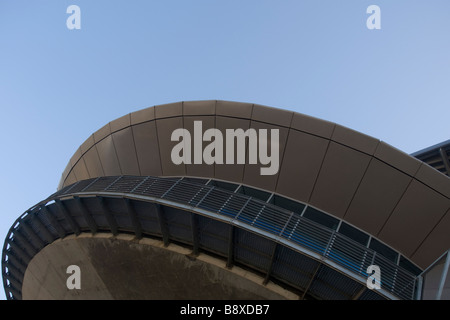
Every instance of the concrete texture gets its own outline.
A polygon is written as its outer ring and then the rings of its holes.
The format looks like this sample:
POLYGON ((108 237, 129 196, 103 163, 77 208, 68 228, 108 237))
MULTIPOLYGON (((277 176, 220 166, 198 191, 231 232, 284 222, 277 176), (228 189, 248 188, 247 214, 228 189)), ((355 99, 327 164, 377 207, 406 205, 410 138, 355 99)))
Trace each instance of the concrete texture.
POLYGON ((190 256, 191 250, 172 244, 165 248, 161 241, 149 239, 136 240, 133 236, 123 235, 114 237, 110 234, 82 234, 78 236, 70 236, 54 242, 43 249, 31 260, 26 271, 22 288, 23 299, 160 299, 222 299, 298 299, 298 296, 270 282, 262 286, 263 278, 255 274, 237 267, 225 269, 225 261, 203 254, 196 257, 190 256), (68 290, 66 283, 71 274, 66 273, 68 265, 76 265, 80 267, 81 289, 68 290))

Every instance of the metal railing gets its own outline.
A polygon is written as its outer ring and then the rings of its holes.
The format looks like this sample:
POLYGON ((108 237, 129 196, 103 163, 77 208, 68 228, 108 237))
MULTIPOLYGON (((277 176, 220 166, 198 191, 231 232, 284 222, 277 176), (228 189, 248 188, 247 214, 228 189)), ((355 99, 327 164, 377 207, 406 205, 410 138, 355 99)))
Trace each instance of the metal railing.
MULTIPOLYGON (((241 194, 208 185, 187 181, 182 178, 170 178, 126 176, 118 177, 103 177, 80 181, 57 192, 44 201, 29 210, 18 219, 7 235, 3 252, 3 264, 7 258, 8 249, 14 242, 14 231, 18 228, 27 214, 37 210, 44 210, 47 203, 66 197, 99 194, 127 197, 152 198, 148 201, 163 200, 182 205, 186 209, 201 214, 205 212, 213 213, 215 218, 257 233, 327 263, 331 263, 353 278, 365 279, 369 276, 366 272, 368 265, 379 265, 381 270, 381 285, 382 289, 401 299, 414 299, 416 276, 372 250, 337 232, 301 216, 299 212, 293 212, 263 201, 241 194)), ((5 268, 3 268, 4 279, 9 279, 5 268)))

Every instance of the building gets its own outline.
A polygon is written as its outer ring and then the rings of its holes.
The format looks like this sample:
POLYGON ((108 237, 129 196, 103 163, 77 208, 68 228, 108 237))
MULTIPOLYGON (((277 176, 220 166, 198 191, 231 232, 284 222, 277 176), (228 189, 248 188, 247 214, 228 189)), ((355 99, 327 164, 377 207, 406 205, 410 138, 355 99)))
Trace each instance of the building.
POLYGON ((11 228, 4 242, 2 261, 3 284, 8 299, 366 299, 412 299, 431 298, 439 291, 439 298, 449 298, 445 254, 450 246, 450 177, 417 158, 396 149, 384 142, 342 126, 294 112, 254 104, 223 101, 190 101, 156 106, 128 114, 107 124, 94 133, 77 149, 63 173, 57 191, 22 214, 11 228), (227 129, 247 133, 244 160, 239 162, 239 137, 231 146, 217 137, 227 137, 227 129), (68 266, 79 266, 82 289, 68 289, 68 266), (381 273, 377 283, 380 289, 368 289, 369 266, 379 266, 381 273), (262 175, 262 168, 270 166, 277 169, 262 175), (251 145, 252 135, 258 135, 258 144, 251 145), (254 150, 258 150, 259 162, 252 158, 254 150), (210 136, 201 135, 209 129, 210 136))

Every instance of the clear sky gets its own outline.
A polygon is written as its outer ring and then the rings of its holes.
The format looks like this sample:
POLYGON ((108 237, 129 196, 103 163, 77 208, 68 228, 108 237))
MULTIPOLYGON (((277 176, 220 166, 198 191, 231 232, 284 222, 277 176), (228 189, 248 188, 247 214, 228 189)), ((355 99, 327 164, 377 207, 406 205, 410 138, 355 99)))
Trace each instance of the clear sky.
MULTIPOLYGON (((69 0, 0 0, 0 168, 1 172, 0 187, 0 241, 2 246, 8 230, 19 215, 55 191, 62 173, 71 156, 86 138, 105 124, 125 114, 150 106, 178 101, 216 99, 256 103, 295 111, 338 123, 382 140, 407 153, 411 153, 450 138, 450 0, 348 0, 344 1, 262 0, 69 0), (367 7, 374 4, 381 8, 381 30, 371 30, 366 27, 367 7), (66 25, 68 5, 77 4, 81 10, 81 30, 69 30, 66 25)), ((0 300, 5 298, 1 287, 0 300)))

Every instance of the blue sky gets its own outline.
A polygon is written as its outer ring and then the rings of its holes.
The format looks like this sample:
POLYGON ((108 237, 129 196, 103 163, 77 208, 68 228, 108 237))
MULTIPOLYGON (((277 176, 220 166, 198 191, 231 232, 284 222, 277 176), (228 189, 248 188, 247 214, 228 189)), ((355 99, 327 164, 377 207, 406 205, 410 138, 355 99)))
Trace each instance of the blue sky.
MULTIPOLYGON (((0 237, 2 244, 8 230, 18 216, 29 208, 55 191, 63 170, 78 146, 91 134, 108 122, 130 112, 154 105, 185 100, 217 99, 257 103, 291 110, 332 121, 375 137, 409 153, 449 139, 450 99, 450 2, 446 0, 415 1, 349 0, 344 1, 260 0, 136 0, 130 1, 0 0, 0 141, 2 153, 0 160, 0 194, 2 202, 0 217, 0 237), (73 3, 81 8, 81 30, 70 30, 66 27, 67 7, 73 3), (366 8, 373 3, 381 8, 381 30, 368 30, 366 8)), ((0 298, 5 298, 2 288, 0 298)))

